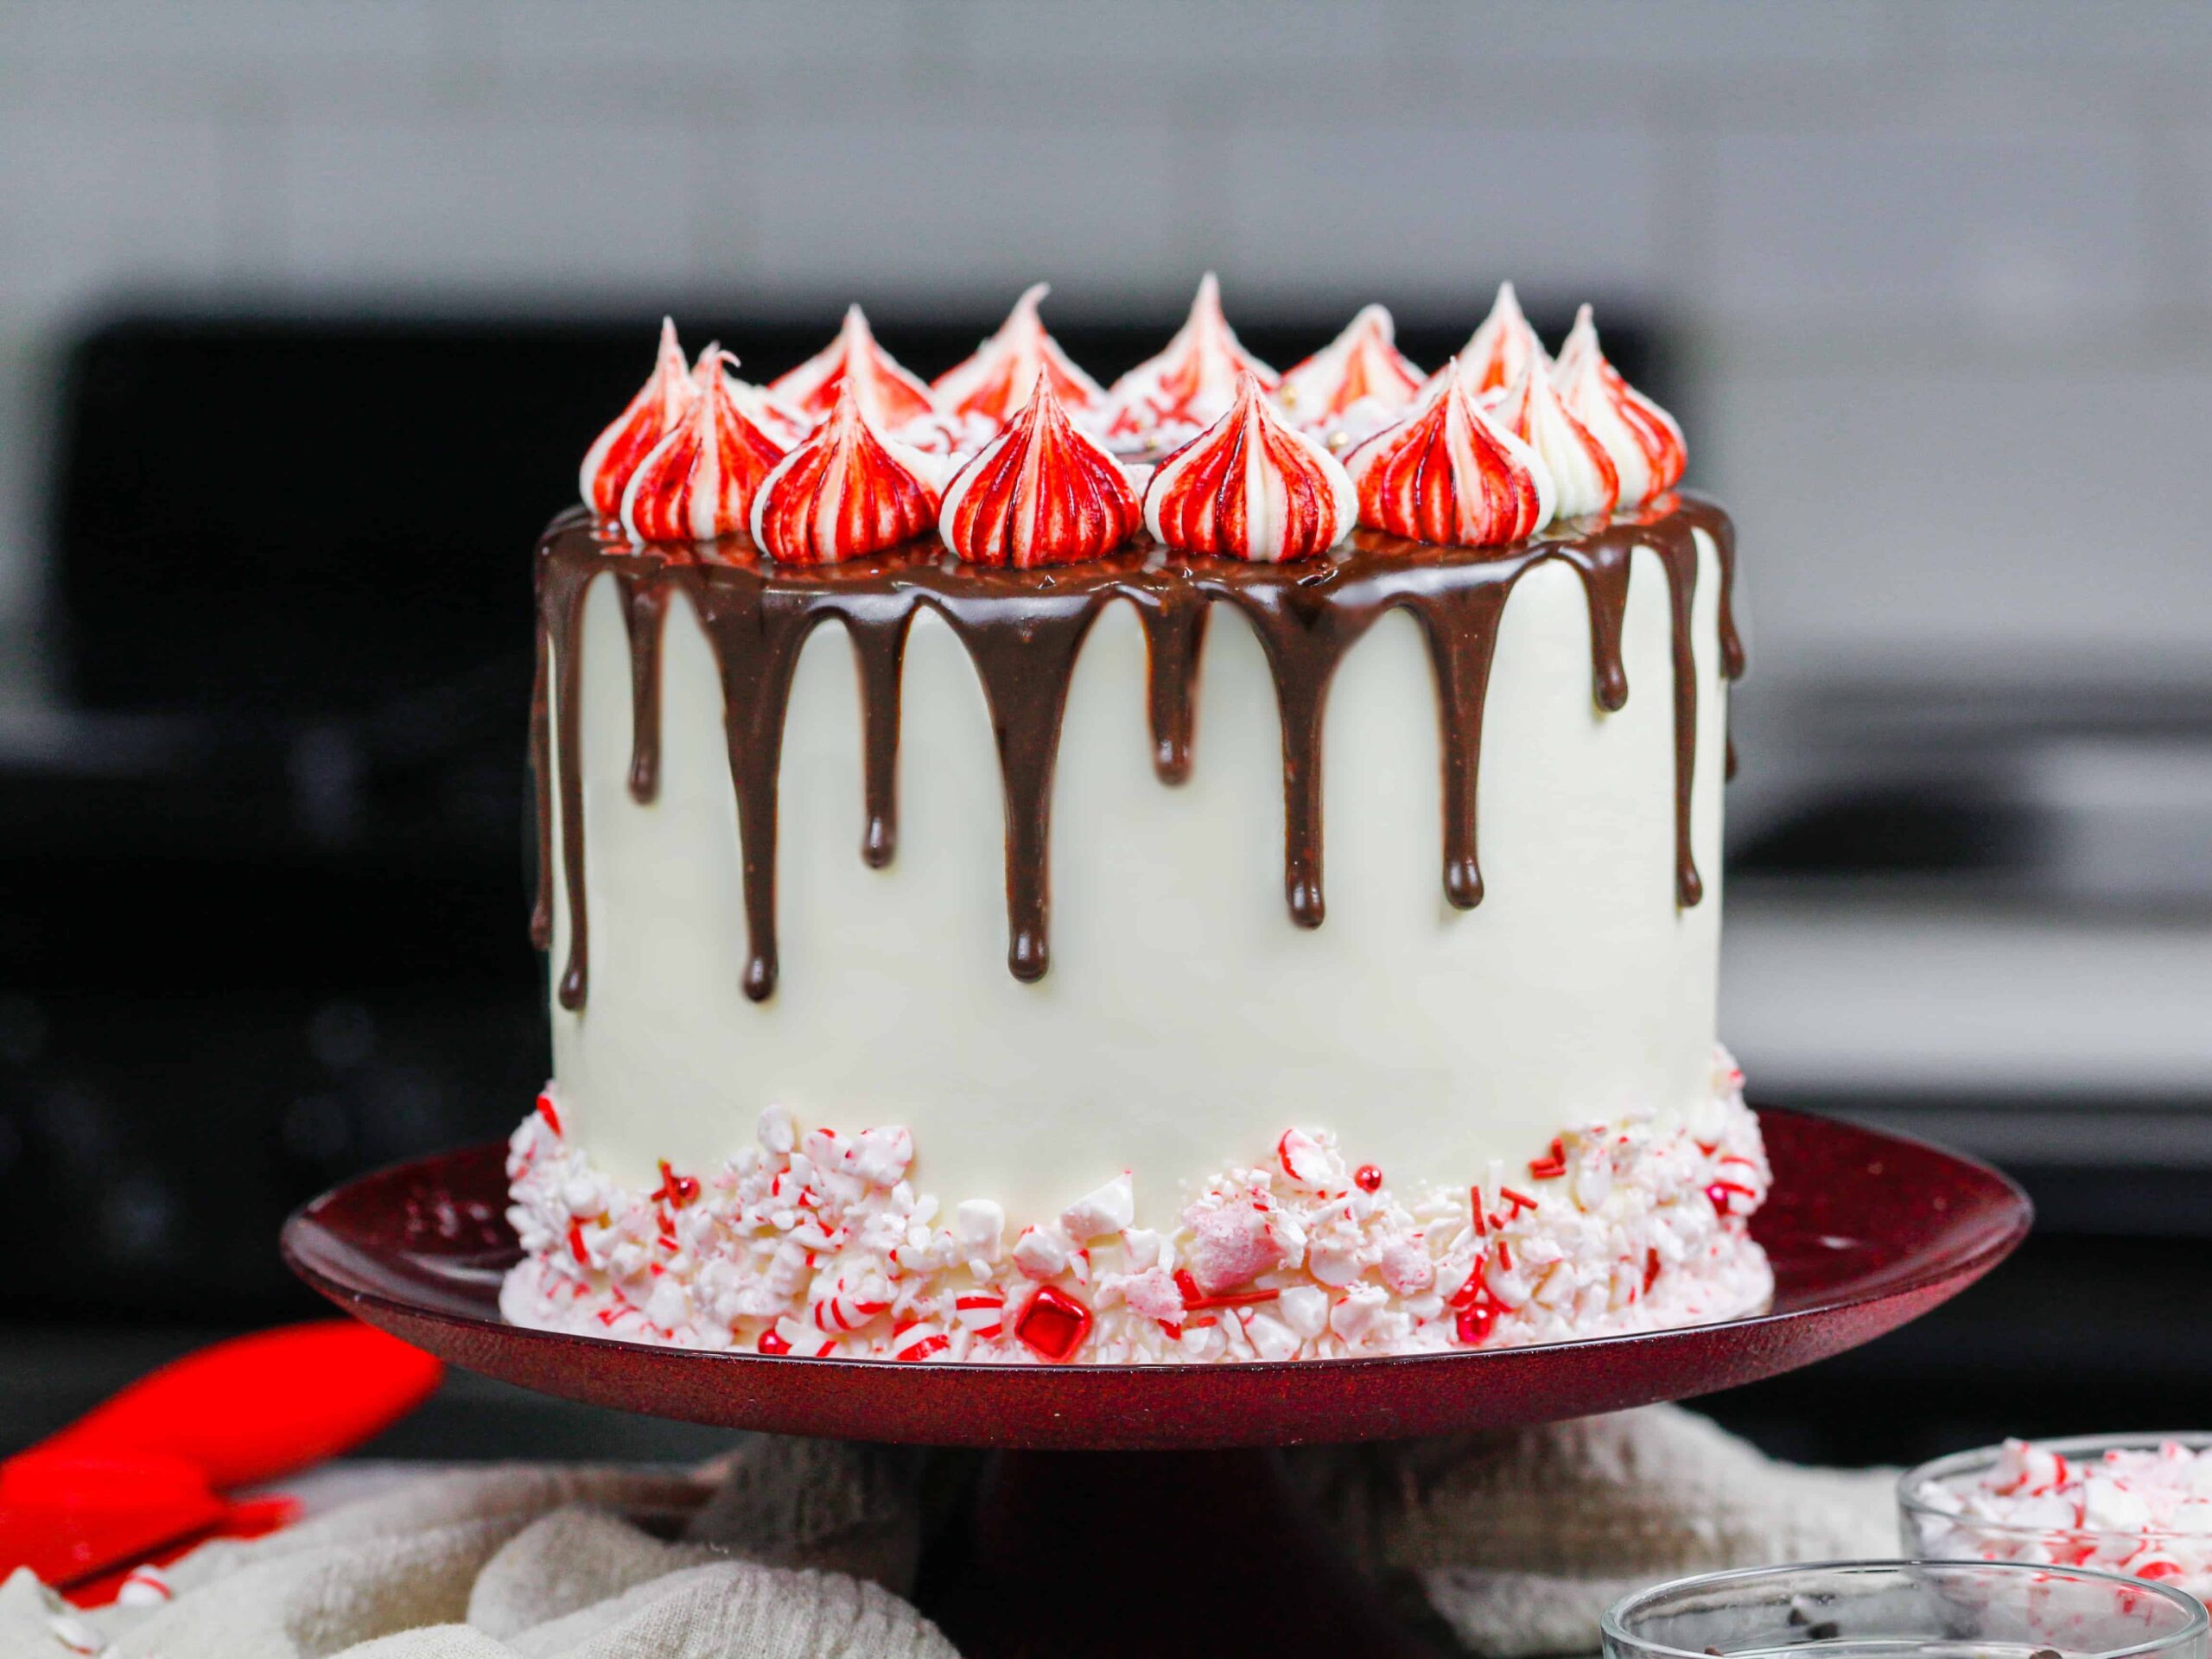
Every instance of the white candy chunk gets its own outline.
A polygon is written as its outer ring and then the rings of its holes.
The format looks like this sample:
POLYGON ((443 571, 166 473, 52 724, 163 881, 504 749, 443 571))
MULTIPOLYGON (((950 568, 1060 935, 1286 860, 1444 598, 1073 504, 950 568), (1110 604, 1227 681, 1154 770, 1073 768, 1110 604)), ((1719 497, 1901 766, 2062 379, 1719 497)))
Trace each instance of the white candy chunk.
POLYGON ((1300 1286, 1284 1290, 1278 1300, 1277 1306, 1285 1323, 1302 1338, 1319 1337, 1327 1326, 1330 1300, 1325 1292, 1311 1286, 1300 1286))
POLYGON ((580 1217, 598 1215, 606 1206, 599 1184, 588 1178, 579 1174, 564 1181, 561 1188, 563 1203, 572 1215, 580 1217))
POLYGON ((1155 1268, 1142 1273, 1121 1276, 1115 1281, 1126 1305, 1134 1312, 1147 1319, 1175 1323, 1181 1319, 1185 1310, 1182 1293, 1168 1273, 1155 1268))
POLYGON ((1401 1296, 1411 1296, 1428 1288, 1434 1281, 1434 1266, 1425 1248, 1418 1240, 1402 1236, 1393 1239, 1384 1246, 1379 1267, 1385 1283, 1401 1296))
POLYGON ((1577 1205, 1586 1211, 1595 1211, 1602 1207, 1613 1191, 1614 1175, 1610 1160, 1601 1157, 1585 1157, 1574 1164, 1571 1172, 1571 1190, 1577 1205))
POLYGON ((99 1654, 105 1650, 105 1642, 89 1624, 69 1615, 57 1613, 48 1619, 48 1630, 56 1643, 70 1653, 87 1656, 99 1654))
POLYGON ((676 1276, 665 1274, 657 1281, 645 1308, 645 1315, 656 1326, 671 1331, 690 1325, 691 1317, 690 1299, 676 1276))
POLYGON ((1130 1174, 1125 1171, 1112 1180, 1069 1206, 1061 1215, 1062 1226, 1070 1236, 1082 1241, 1121 1232, 1133 1224, 1135 1211, 1133 1182, 1130 1174))
POLYGON ((1071 1253, 1068 1243, 1057 1229, 1049 1231, 1035 1227, 1026 1228, 1017 1241, 1013 1252, 1015 1265, 1027 1277, 1040 1281, 1051 1279, 1066 1269, 1071 1253))
POLYGON ((2177 1503, 2171 1513, 2170 1526, 2172 1532, 2194 1537, 2212 1535, 2212 1501, 2192 1497, 2177 1503))
POLYGON ((1518 1309, 1525 1306, 1530 1299, 1532 1286, 1528 1277, 1517 1268, 1508 1271, 1492 1259, 1484 1271, 1484 1282, 1493 1300, 1507 1309, 1518 1309))
POLYGON ((141 1565, 130 1572, 117 1593, 116 1599, 118 1605, 138 1608, 161 1605, 173 1598, 173 1588, 160 1569, 150 1565, 141 1565))
POLYGON ((902 1127, 865 1129, 846 1152, 846 1160, 851 1171, 873 1186, 889 1188, 898 1185, 914 1155, 912 1132, 902 1127))
POLYGON ((1285 1133, 1278 1143, 1278 1161, 1285 1174, 1299 1186, 1311 1192, 1344 1184, 1344 1173, 1341 1159, 1321 1141, 1294 1128, 1285 1133))
POLYGON ((1178 1342, 1185 1358, 1193 1361, 1209 1361, 1225 1346, 1226 1340, 1220 1326, 1186 1326, 1178 1342))
POLYGON ((2118 1481, 2092 1475, 2084 1484, 2083 1518, 2086 1526, 2096 1530, 2130 1531, 2144 1528, 2151 1520, 2150 1506, 2144 1497, 2118 1481))
POLYGON ((1379 1287, 1363 1285, 1354 1287, 1328 1315, 1330 1330, 1348 1343, 1355 1345, 1379 1327, 1388 1318, 1386 1293, 1379 1287))
POLYGON ((1300 1338, 1287 1324, 1263 1313, 1254 1313, 1243 1323, 1244 1330, 1258 1358, 1268 1361, 1286 1360, 1294 1357, 1300 1345, 1300 1338))
POLYGON ((1314 1242, 1309 1249, 1306 1266, 1313 1276, 1325 1285, 1342 1287, 1352 1283, 1363 1271, 1357 1246, 1351 1242, 1336 1239, 1325 1239, 1314 1242))
POLYGON ((1135 1274, 1143 1272, 1160 1264, 1161 1238, 1154 1230, 1131 1227, 1123 1231, 1123 1244, 1128 1269, 1135 1274))
POLYGON ((760 1145, 771 1154, 790 1154, 798 1143, 795 1119, 789 1109, 779 1105, 771 1105, 760 1113, 755 1135, 760 1145))
POLYGON ((986 1199, 974 1199, 962 1202, 956 1209, 950 1231, 963 1259, 997 1262, 1002 1250, 1005 1213, 999 1203, 986 1199))
POLYGON ((1209 1294, 1217 1294, 1243 1285, 1260 1274, 1297 1262, 1304 1253, 1304 1232, 1278 1215, 1266 1214, 1243 1205, 1232 1205, 1200 1212, 1192 1223, 1193 1238, 1190 1252, 1191 1269, 1199 1287, 1209 1294), (1296 1253, 1287 1247, 1286 1233, 1295 1233, 1296 1253))

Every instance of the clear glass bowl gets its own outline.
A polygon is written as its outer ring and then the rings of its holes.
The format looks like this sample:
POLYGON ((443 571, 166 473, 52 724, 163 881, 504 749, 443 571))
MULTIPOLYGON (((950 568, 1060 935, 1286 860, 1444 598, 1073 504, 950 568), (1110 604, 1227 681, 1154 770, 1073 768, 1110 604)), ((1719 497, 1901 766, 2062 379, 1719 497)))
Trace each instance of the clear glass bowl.
POLYGON ((1607 1611, 1600 1626, 1605 1659, 1770 1659, 1778 1656, 1820 1655, 1821 1659, 1900 1659, 1909 1655, 1945 1659, 2207 1659, 2208 1622, 2204 1607, 2191 1596, 2162 1585, 2083 1569, 2011 1563, 1894 1560, 1830 1563, 1760 1568, 1676 1580, 1628 1596, 1607 1611))
MULTIPOLYGON (((1978 1486, 2002 1454, 2002 1446, 1991 1446, 1942 1458, 1906 1471, 1897 1487, 1902 1548, 1908 1555, 1926 1559, 2064 1564, 2118 1573, 2145 1574, 2204 1598, 2212 1595, 2212 1535, 2163 1532, 2152 1529, 2118 1530, 2001 1522, 1954 1513, 1939 1500, 1941 1492, 1964 1493, 1978 1486)), ((2154 1452, 2162 1443, 2177 1443, 2200 1453, 2212 1449, 2212 1433, 2126 1433, 2035 1440, 2034 1445, 2078 1465, 2094 1464, 2109 1450, 2154 1452)))

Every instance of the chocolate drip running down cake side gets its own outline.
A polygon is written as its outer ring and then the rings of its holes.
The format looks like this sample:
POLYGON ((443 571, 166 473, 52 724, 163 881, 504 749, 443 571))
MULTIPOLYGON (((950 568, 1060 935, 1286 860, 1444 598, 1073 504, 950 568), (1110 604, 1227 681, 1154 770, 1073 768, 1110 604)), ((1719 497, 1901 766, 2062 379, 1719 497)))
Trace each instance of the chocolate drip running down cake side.
POLYGON ((550 952, 555 1078, 512 1141, 512 1215, 526 1250, 502 1300, 519 1324, 768 1354, 1030 1363, 1306 1359, 1550 1340, 1730 1317, 1763 1305, 1771 1278, 1745 1226, 1769 1185, 1756 1122, 1714 1028, 1727 683, 1741 672, 1726 515, 1680 491, 1681 434, 1605 363, 1586 312, 1554 361, 1522 321, 1510 289, 1454 363, 1427 378, 1395 352, 1388 314, 1371 306, 1327 349, 1280 378, 1236 343, 1211 281, 1162 356, 1102 390, 1045 334, 1033 289, 979 353, 931 387, 887 358, 855 309, 826 352, 763 390, 711 346, 690 367, 664 329, 660 365, 585 461, 585 506, 557 518, 538 550, 539 944, 550 952))

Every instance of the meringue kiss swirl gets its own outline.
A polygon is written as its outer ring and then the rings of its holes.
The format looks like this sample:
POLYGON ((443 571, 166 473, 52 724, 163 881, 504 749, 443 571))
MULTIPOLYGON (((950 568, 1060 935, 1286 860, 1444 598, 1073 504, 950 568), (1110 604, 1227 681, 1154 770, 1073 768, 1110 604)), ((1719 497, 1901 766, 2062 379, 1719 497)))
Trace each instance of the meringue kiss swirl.
POLYGON ((1664 410, 1630 386, 1602 355, 1589 305, 1583 305, 1553 372, 1564 408, 1585 426, 1611 457, 1619 475, 1619 507, 1633 507, 1672 488, 1682 477, 1688 461, 1681 429, 1664 410))
POLYGON ((1548 470, 1529 446, 1496 423, 1478 402, 1472 370, 1454 365, 1406 421, 1372 437, 1352 451, 1345 464, 1357 492, 1360 523, 1412 540, 1465 546, 1501 545, 1520 541, 1542 527, 1553 517, 1554 486, 1548 470))
POLYGON ((1363 308, 1333 341, 1284 373, 1275 396, 1294 421, 1308 428, 1325 424, 1361 404, 1386 413, 1402 410, 1414 402, 1425 381, 1421 372, 1395 348, 1394 320, 1384 306, 1371 304, 1363 308))
POLYGON ((846 385, 857 386, 863 405, 874 418, 893 431, 936 413, 936 404, 929 388, 878 344, 859 305, 849 306, 836 338, 821 352, 771 383, 768 392, 807 416, 819 420, 832 410, 846 385))
POLYGON ((604 429, 588 451, 579 473, 582 499, 602 518, 614 518, 620 513, 625 487, 645 456, 684 419, 696 394, 693 375, 686 365, 671 319, 664 318, 655 370, 617 418, 604 429))
POLYGON ((1522 309, 1512 282, 1501 283, 1491 312, 1476 329, 1459 356, 1474 375, 1478 394, 1511 385, 1529 361, 1548 361, 1543 346, 1522 309))
POLYGON ((1023 569, 1097 558, 1129 538, 1140 519, 1139 500, 1127 471, 1103 447, 1072 423, 1047 374, 1039 373, 1029 400, 1010 425, 960 470, 946 490, 938 525, 942 540, 966 563, 1023 569))
POLYGON ((1357 501, 1351 480, 1342 464, 1319 442, 1290 427, 1254 375, 1240 375, 1230 410, 1158 467, 1145 493, 1145 521, 1154 539, 1179 550, 1265 563, 1314 557, 1343 540, 1356 521, 1357 501))
POLYGON ((746 531, 753 494, 785 452, 786 444, 741 404, 723 369, 737 365, 734 357, 711 345, 702 353, 693 374, 694 396, 688 415, 639 464, 622 495, 621 518, 629 535, 637 542, 705 540, 746 531))
POLYGON ((932 459, 880 431, 850 380, 842 385, 830 418, 770 472, 754 495, 751 516, 752 540, 779 562, 800 566, 833 563, 915 538, 926 531, 937 519, 941 492, 932 459))
POLYGON ((1203 278, 1186 321, 1160 354, 1128 372, 1115 383, 1109 395, 1116 410, 1109 431, 1112 435, 1142 437, 1179 428, 1185 432, 1217 419, 1232 402, 1237 374, 1249 372, 1271 391, 1281 378, 1274 370, 1245 350, 1224 317, 1217 276, 1210 270, 1203 278))
POLYGON ((977 416, 1002 429, 1027 406, 1030 388, 1040 374, 1049 379, 1056 399, 1068 409, 1090 411, 1103 407, 1107 393, 1070 359, 1043 327, 1037 308, 1050 289, 1040 282, 1023 293, 999 329, 973 355, 932 382, 931 389, 942 413, 956 419, 977 416))
POLYGON ((1611 456, 1586 427, 1565 409, 1548 370, 1541 359, 1530 358, 1524 365, 1519 376, 1489 410, 1497 424, 1530 445, 1551 474, 1555 487, 1554 515, 1560 518, 1611 514, 1619 494, 1619 474, 1611 456))

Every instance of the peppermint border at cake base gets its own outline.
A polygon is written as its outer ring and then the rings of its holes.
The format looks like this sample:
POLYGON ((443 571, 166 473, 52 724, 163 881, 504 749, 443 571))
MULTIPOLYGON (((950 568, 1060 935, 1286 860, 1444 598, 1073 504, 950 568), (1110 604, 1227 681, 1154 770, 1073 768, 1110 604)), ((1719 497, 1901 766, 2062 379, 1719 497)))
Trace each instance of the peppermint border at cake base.
POLYGON ((907 1361, 1147 1363, 1333 1358, 1499 1347, 1626 1334, 1738 1317, 1765 1306, 1773 1275, 1747 1224, 1771 1185, 1764 1151, 1732 1059, 1717 1049, 1712 1097, 1677 1120, 1636 1112, 1566 1131, 1522 1164, 1396 1181, 1319 1125, 1286 1129, 1268 1157, 1189 1185, 1173 1229, 1141 1229, 1126 1173, 1010 1238, 1002 1206, 986 1198, 946 1204, 907 1178, 918 1148, 907 1129, 804 1128, 780 1107, 762 1114, 754 1142, 709 1173, 662 1168, 658 1186, 641 1194, 610 1180, 567 1135, 552 1086, 509 1141, 510 1217, 526 1253, 502 1285, 501 1313, 526 1327, 709 1350, 907 1361))

